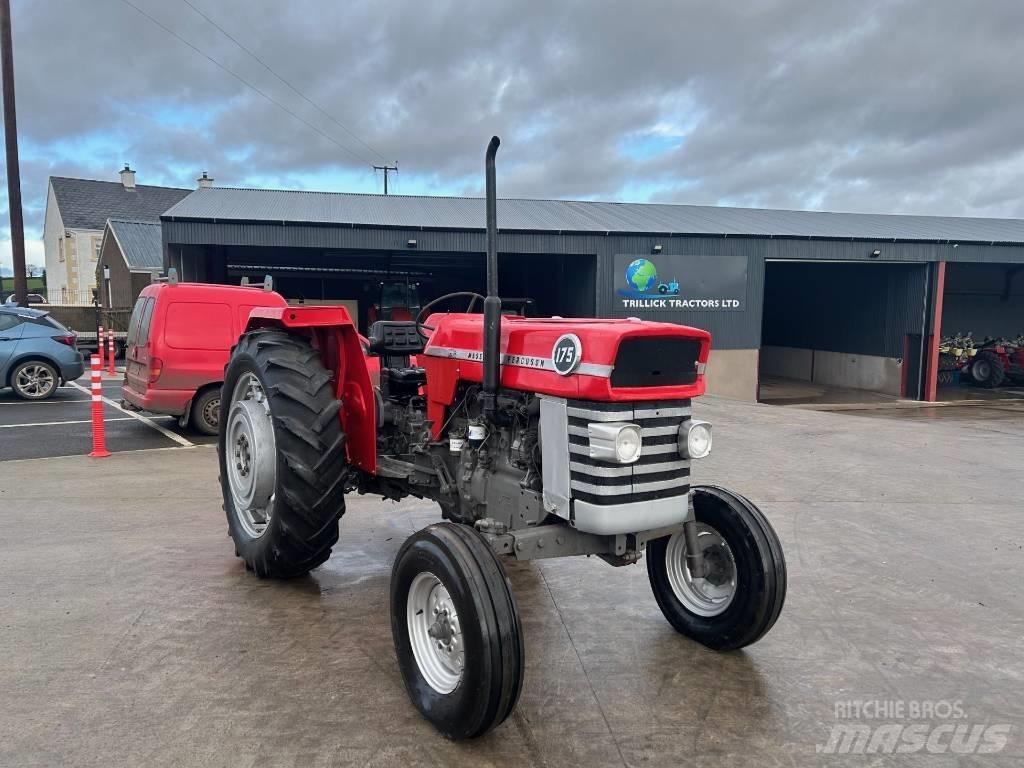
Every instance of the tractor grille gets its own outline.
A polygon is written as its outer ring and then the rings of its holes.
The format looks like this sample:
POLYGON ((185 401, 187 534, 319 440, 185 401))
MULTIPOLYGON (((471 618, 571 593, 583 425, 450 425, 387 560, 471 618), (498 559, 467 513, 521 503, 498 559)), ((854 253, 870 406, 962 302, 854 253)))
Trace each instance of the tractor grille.
POLYGON ((630 403, 603 403, 574 400, 567 401, 571 497, 596 504, 609 505, 687 495, 689 490, 690 461, 680 457, 677 446, 679 424, 691 416, 691 401, 687 399, 630 403), (639 425, 642 433, 641 457, 633 464, 623 465, 592 459, 589 454, 588 424, 592 422, 624 422, 639 425))

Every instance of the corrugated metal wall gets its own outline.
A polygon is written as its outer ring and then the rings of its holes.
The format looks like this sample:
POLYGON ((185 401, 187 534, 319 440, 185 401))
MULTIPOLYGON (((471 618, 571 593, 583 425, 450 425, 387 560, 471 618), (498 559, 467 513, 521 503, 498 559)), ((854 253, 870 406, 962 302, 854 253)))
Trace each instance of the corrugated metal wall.
POLYGON ((921 332, 924 305, 925 265, 854 263, 771 262, 767 264, 765 287, 763 344, 888 357, 902 357, 905 334, 921 332))
POLYGON ((943 336, 970 331, 978 341, 987 336, 998 337, 1013 337, 1024 332, 1024 269, 1019 265, 991 264, 948 264, 946 272, 941 332, 943 336))

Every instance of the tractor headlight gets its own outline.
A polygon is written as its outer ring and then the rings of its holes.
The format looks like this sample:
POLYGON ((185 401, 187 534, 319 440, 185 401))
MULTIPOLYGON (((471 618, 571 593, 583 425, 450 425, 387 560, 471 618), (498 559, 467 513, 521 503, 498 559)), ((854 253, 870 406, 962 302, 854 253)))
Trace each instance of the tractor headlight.
POLYGON ((597 422, 588 424, 588 431, 590 454, 591 458, 617 463, 628 464, 637 461, 640 456, 642 445, 641 429, 635 424, 597 422))
POLYGON ((710 422, 689 419, 681 423, 678 434, 678 449, 682 457, 688 459, 700 459, 709 455, 712 447, 712 431, 710 422))

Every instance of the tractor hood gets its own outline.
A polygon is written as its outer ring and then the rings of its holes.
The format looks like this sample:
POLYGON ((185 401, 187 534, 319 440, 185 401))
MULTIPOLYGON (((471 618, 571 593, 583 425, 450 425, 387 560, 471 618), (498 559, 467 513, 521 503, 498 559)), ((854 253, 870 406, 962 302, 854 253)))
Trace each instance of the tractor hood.
MULTIPOLYGON (((680 325, 631 319, 594 319, 530 318, 503 316, 501 327, 501 386, 505 388, 594 401, 619 401, 691 398, 704 393, 704 373, 712 339, 706 331, 680 325)), ((458 381, 482 381, 483 318, 478 314, 452 314, 433 314, 427 322, 435 329, 420 360, 428 369, 429 386, 444 389, 458 381)), ((430 392, 431 399, 446 399, 447 392, 430 392)))

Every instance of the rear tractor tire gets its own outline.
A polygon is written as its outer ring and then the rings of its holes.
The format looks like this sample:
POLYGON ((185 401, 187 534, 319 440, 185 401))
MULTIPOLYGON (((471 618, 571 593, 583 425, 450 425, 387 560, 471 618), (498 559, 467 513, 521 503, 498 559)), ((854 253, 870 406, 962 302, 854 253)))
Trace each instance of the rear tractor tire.
POLYGON ((685 537, 682 532, 650 542, 647 548, 648 575, 656 600, 666 618, 678 632, 712 649, 723 651, 735 650, 755 642, 770 630, 779 616, 785 599, 787 582, 786 566, 780 541, 765 517, 748 499, 716 486, 694 486, 693 504, 698 530, 698 541, 704 554, 705 577, 694 578, 687 567, 685 537))
POLYGON ((975 356, 970 368, 971 378, 975 384, 984 388, 996 388, 1002 385, 1006 377, 1002 359, 995 353, 990 351, 982 350, 975 356))
POLYGON ((346 479, 345 442, 338 416, 340 402, 334 396, 332 374, 323 366, 318 352, 302 338, 277 329, 263 329, 244 334, 234 350, 226 370, 222 392, 225 398, 220 409, 218 451, 224 509, 237 555, 243 559, 247 568, 261 577, 288 578, 299 576, 325 562, 338 538, 338 521, 344 510, 344 488, 346 479))
POLYGON ((502 723, 514 709, 520 695, 524 669, 524 642, 517 608, 508 579, 490 546, 469 526, 441 522, 417 532, 404 543, 395 560, 391 581, 391 625, 399 666, 408 694, 423 716, 450 740, 477 738, 502 723))

